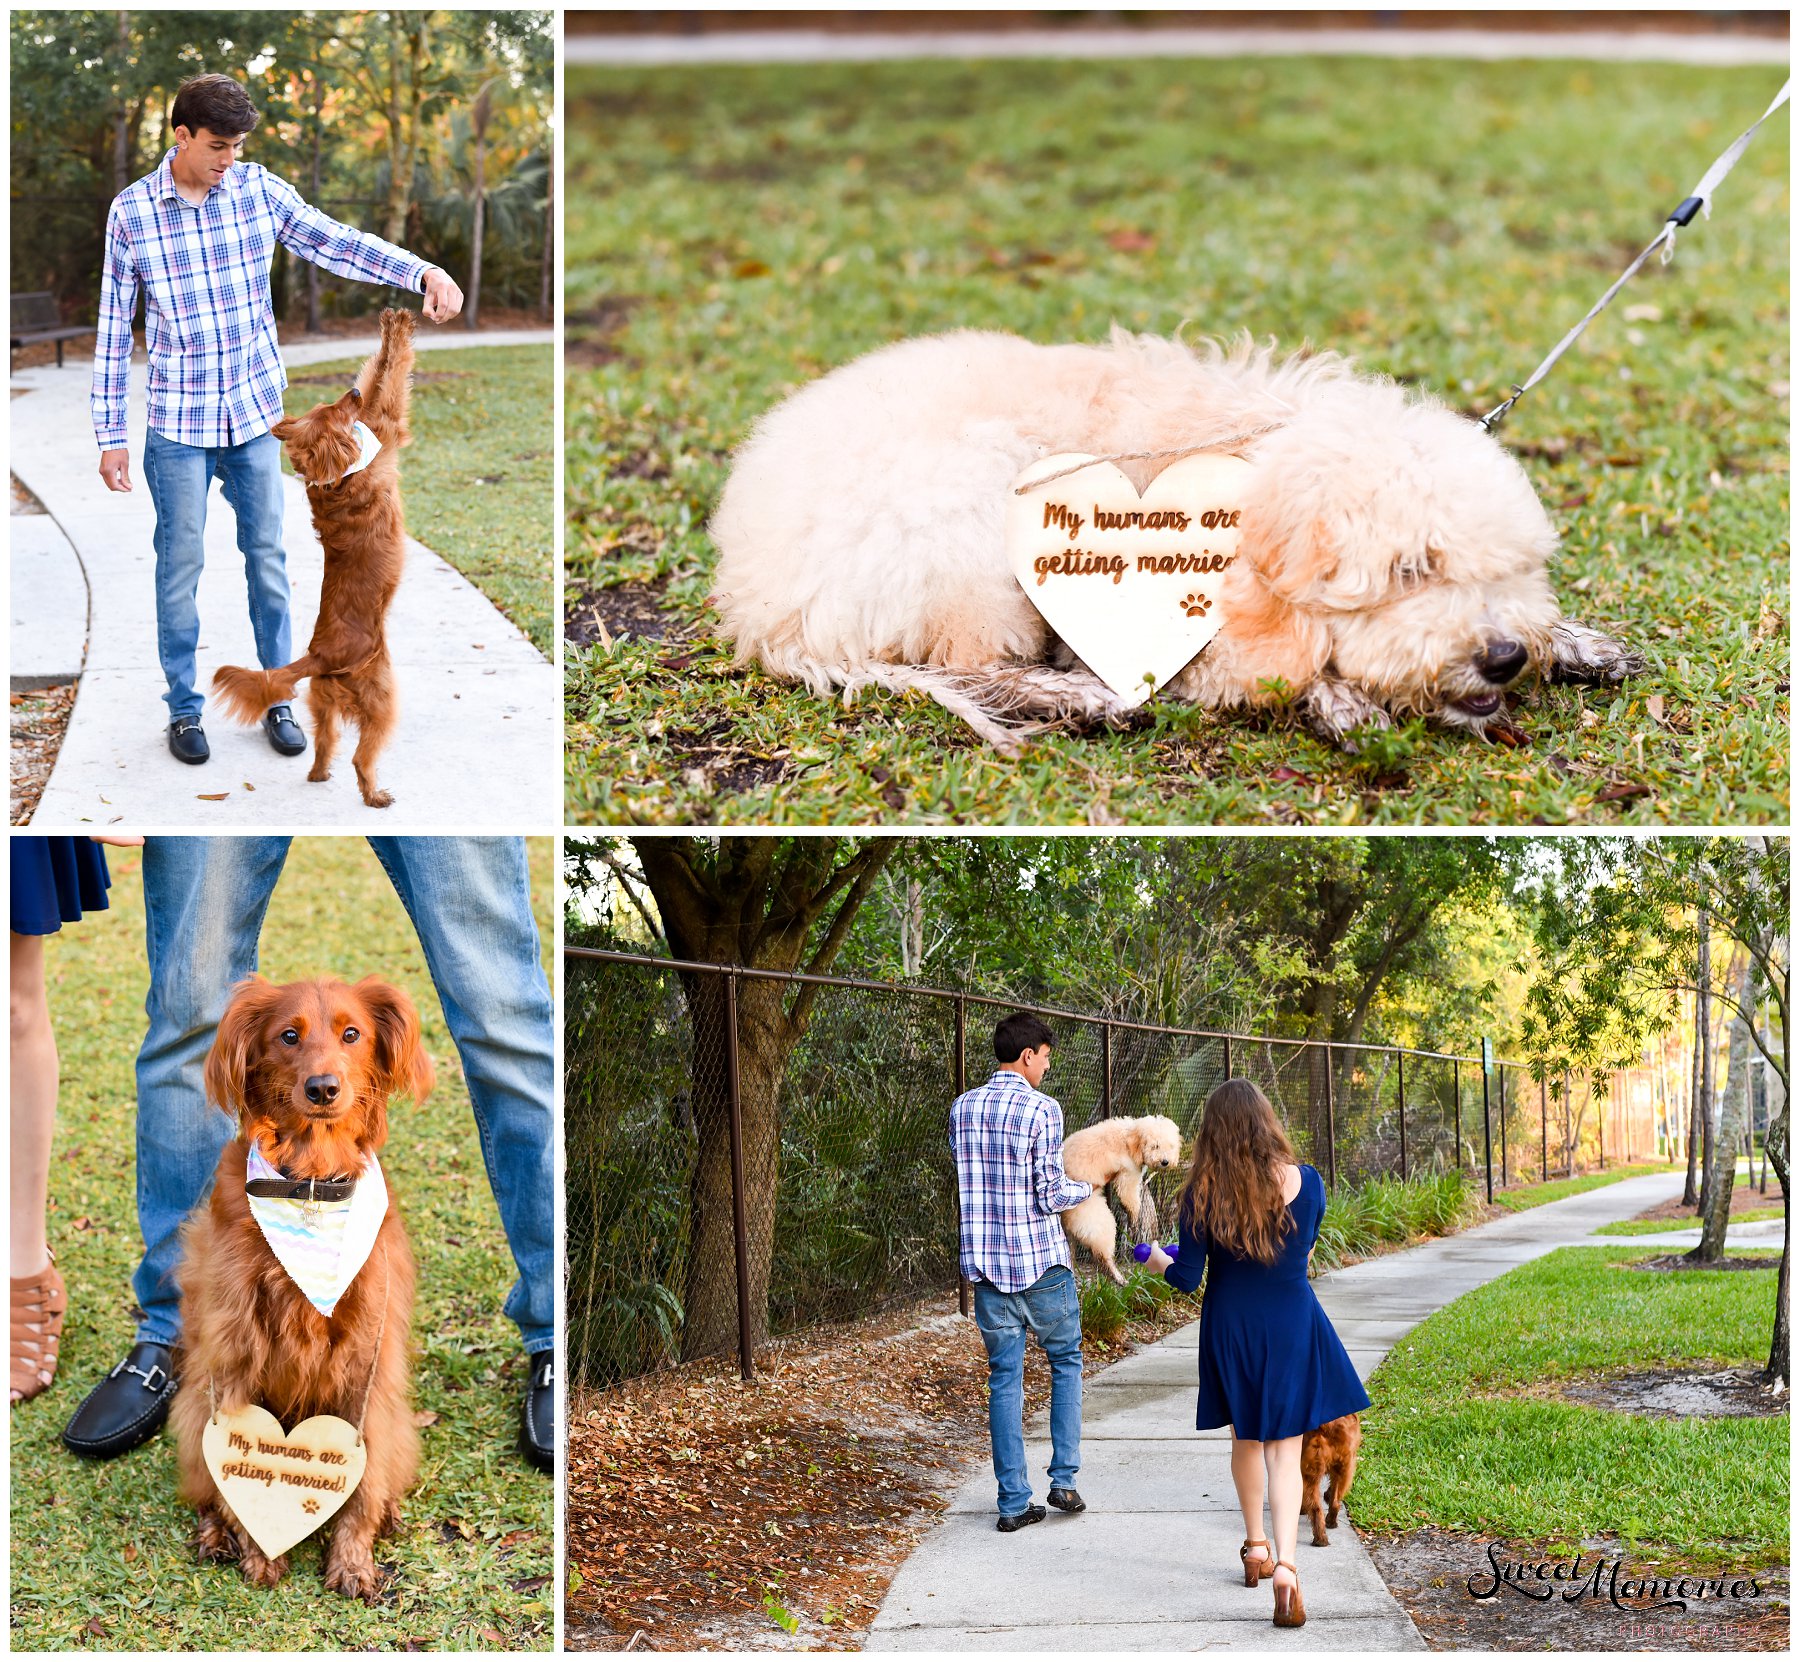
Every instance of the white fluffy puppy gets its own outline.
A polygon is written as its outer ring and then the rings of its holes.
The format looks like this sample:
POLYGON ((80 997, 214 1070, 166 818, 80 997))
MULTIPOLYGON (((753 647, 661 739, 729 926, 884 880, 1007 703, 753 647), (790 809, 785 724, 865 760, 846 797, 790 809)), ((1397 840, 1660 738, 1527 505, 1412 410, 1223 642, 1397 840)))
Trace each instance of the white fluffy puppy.
MULTIPOLYGON (((1520 464, 1477 423, 1329 352, 1276 359, 1272 348, 1183 343, 1115 330, 1106 346, 1040 345, 1007 334, 965 331, 912 340, 865 355, 801 390, 763 417, 738 454, 710 527, 720 555, 712 598, 739 658, 821 692, 875 686, 928 693, 1004 750, 1020 737, 1008 720, 1116 719, 1125 705, 1056 639, 1008 567, 1003 529, 1011 484, 1024 465, 1053 452, 1111 455, 1173 450, 1280 424, 1235 450, 1254 465, 1237 558, 1226 576, 1223 629, 1162 691, 1221 710, 1295 703, 1329 739, 1409 713, 1481 733, 1502 714, 1502 690, 1531 665, 1547 676, 1613 683, 1644 666, 1627 646, 1561 614, 1545 570, 1557 537, 1520 464)), ((1141 491, 1167 461, 1120 463, 1141 491)))
POLYGON ((1110 1185, 1139 1236, 1153 1236, 1157 1225, 1155 1201, 1145 1182, 1146 1172, 1169 1168, 1181 1159, 1180 1129, 1172 1119, 1158 1115, 1101 1120, 1066 1137, 1061 1151, 1065 1173, 1092 1184, 1094 1192, 1087 1200, 1058 1215, 1070 1240, 1086 1248, 1106 1274, 1122 1285, 1126 1278, 1115 1263, 1116 1222, 1102 1191, 1110 1185))

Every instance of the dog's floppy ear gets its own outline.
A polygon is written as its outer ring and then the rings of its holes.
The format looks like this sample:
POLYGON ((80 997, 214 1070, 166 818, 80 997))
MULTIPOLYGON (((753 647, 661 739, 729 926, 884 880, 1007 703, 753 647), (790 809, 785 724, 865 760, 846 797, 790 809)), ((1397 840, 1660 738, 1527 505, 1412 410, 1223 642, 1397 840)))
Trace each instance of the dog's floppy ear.
POLYGON ((372 975, 358 982, 354 989, 375 1020, 378 1071, 384 1095, 400 1092, 410 1095, 416 1103, 424 1103, 435 1083, 435 1069, 422 1045, 419 1015, 413 1001, 404 991, 372 975))
POLYGON ((259 1041, 259 1028, 279 1003, 280 989, 261 975, 252 975, 234 986, 204 1066, 203 1077, 206 1098, 242 1122, 250 1109, 247 1093, 249 1075, 259 1041))

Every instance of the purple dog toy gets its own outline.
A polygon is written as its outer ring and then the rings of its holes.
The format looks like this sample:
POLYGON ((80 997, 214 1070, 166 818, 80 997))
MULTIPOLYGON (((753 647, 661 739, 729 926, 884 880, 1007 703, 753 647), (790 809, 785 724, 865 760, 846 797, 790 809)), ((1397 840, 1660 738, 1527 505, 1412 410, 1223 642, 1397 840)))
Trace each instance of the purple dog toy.
MULTIPOLYGON (((1137 1263, 1144 1264, 1148 1262, 1153 1246, 1149 1243, 1139 1243, 1133 1247, 1133 1256, 1137 1263)), ((1161 1249, 1172 1258, 1177 1256, 1179 1248, 1179 1242, 1168 1244, 1161 1249)))

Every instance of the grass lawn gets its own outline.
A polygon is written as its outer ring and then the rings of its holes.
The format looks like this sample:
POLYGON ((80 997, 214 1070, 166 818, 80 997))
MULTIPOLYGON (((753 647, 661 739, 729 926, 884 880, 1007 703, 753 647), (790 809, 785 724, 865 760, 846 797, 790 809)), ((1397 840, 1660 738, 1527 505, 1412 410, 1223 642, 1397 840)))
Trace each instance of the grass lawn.
POLYGON ((1628 1178, 1673 1170, 1671 1165, 1656 1163, 1646 1163, 1591 1172, 1572 1178, 1559 1179, 1495 1193, 1493 1204, 1509 1211, 1523 1211, 1628 1178))
MULTIPOLYGON (((1601 1226, 1595 1233, 1609 1235, 1628 1235, 1649 1234, 1685 1229, 1700 1229, 1700 1219, 1630 1219, 1601 1226)), ((1753 1208, 1745 1212, 1734 1212, 1730 1219, 1731 1225, 1781 1219, 1785 1210, 1779 1206, 1753 1208)))
MULTIPOLYGON (((273 1592, 249 1589, 234 1566, 197 1565, 189 1543, 194 1515, 177 1503, 175 1449, 168 1432, 111 1463, 78 1461, 59 1444, 60 1427, 92 1384, 123 1355, 136 1328, 129 1279, 141 1251, 134 1202, 134 1056, 143 1033, 144 927, 138 851, 111 849, 112 905, 49 942, 50 1000, 61 1058, 62 1090, 51 1180, 50 1240, 71 1293, 57 1381, 45 1394, 11 1410, 11 1640, 14 1650, 550 1649, 553 1632, 553 1485, 514 1449, 525 1372, 517 1331, 499 1310, 516 1273, 489 1190, 467 1092, 412 926, 362 838, 297 838, 263 930, 263 971, 274 979, 381 972, 411 992, 421 1007, 426 1045, 438 1067, 438 1087, 422 1110, 402 1103, 382 1162, 406 1215, 420 1270, 415 1326, 416 1407, 438 1417, 424 1430, 420 1480, 405 1502, 400 1533, 376 1545, 377 1560, 394 1571, 382 1602, 372 1607, 324 1592, 318 1544, 294 1548, 289 1577, 273 1592)), ((549 960, 551 847, 532 843, 534 905, 549 960)))
POLYGON ((1719 150, 1763 108, 1778 77, 1763 69, 1289 59, 670 68, 569 70, 567 556, 572 634, 566 682, 568 804, 573 821, 622 823, 1784 823, 1788 816, 1787 125, 1773 122, 1666 270, 1654 262, 1505 426, 1565 543, 1552 580, 1570 611, 1643 647, 1653 667, 1621 691, 1527 686, 1514 701, 1522 749, 1410 726, 1357 760, 1284 725, 1163 706, 1128 733, 1038 738, 1019 763, 998 759, 934 704, 869 694, 851 711, 731 664, 704 605, 715 557, 703 528, 748 425, 782 395, 868 349, 951 326, 1006 328, 1040 341, 1098 341, 1109 327, 1255 334, 1343 349, 1472 413, 1496 404, 1597 297, 1719 150))
MULTIPOLYGON (((555 532, 553 419, 555 349, 549 343, 420 352, 415 372, 411 422, 414 437, 404 456, 403 491, 408 531, 467 577, 548 659, 554 656, 552 625, 555 532)), ((341 392, 364 360, 358 358, 294 369, 284 401, 288 413, 302 412, 341 392)))
POLYGON ((1789 1532, 1788 1420, 1786 1416, 1673 1420, 1623 1414, 1518 1392, 1576 1376, 1663 1366, 1761 1366, 1768 1356, 1774 1307, 1776 1271, 1649 1273, 1626 1268, 1644 1249, 1622 1246, 1562 1248, 1458 1299, 1407 1334, 1378 1368, 1368 1386, 1375 1406, 1364 1418, 1364 1455, 1350 1503, 1358 1528, 1411 1529, 1424 1524, 1573 1548, 1587 1535, 1610 1532, 1628 1546, 1674 1548, 1697 1567, 1767 1555, 1787 1561, 1789 1532))

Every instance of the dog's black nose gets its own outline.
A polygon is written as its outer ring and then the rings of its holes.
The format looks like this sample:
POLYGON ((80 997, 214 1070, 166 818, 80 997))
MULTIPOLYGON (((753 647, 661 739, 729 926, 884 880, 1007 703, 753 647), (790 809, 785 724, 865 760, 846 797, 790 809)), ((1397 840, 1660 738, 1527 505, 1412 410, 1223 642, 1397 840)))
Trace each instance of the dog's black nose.
POLYGON ((1475 666, 1484 679, 1494 685, 1503 685, 1514 679, 1525 667, 1528 661, 1528 653, 1523 646, 1509 639, 1497 637, 1489 640, 1474 659, 1475 666))
POLYGON ((350 396, 355 399, 359 404, 362 400, 362 394, 359 386, 353 383, 349 391, 350 396))
POLYGON ((308 1100, 316 1105, 328 1105, 334 1102, 339 1091, 340 1081, 336 1075, 318 1075, 309 1077, 305 1082, 304 1089, 308 1100))

